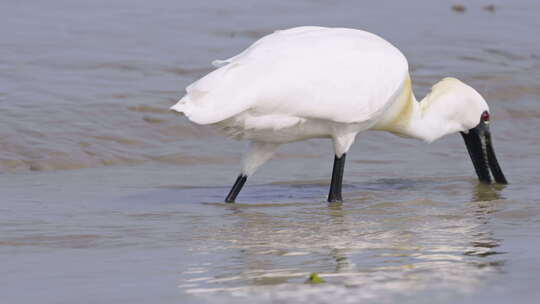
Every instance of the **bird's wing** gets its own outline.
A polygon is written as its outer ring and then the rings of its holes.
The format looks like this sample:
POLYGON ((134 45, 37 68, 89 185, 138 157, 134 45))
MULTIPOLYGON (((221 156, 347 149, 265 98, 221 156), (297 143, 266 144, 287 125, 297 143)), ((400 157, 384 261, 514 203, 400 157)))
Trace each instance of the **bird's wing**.
POLYGON ((189 86, 186 95, 173 109, 184 112, 192 121, 203 124, 215 123, 248 110, 263 114, 272 114, 324 120, 346 123, 364 122, 373 119, 387 107, 393 96, 399 93, 402 84, 408 75, 408 64, 401 52, 389 43, 376 35, 360 30, 338 28, 300 27, 276 32, 262 38, 237 56, 215 63, 222 66, 189 86))

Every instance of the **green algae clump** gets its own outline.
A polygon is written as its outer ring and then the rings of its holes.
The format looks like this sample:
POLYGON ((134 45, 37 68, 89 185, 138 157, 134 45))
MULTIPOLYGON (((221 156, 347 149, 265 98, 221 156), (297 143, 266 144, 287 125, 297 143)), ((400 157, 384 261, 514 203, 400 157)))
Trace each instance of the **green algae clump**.
POLYGON ((325 280, 321 279, 317 273, 311 273, 306 281, 306 283, 315 284, 325 283, 325 280))

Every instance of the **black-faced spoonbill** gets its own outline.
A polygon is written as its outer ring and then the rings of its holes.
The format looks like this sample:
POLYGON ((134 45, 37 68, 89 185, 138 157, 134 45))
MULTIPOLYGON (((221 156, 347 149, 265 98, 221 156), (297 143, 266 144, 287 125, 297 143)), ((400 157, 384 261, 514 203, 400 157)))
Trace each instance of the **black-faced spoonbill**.
POLYGON ((461 132, 480 182, 490 183, 493 175, 495 182, 506 184, 506 179, 498 164, 491 142, 489 107, 481 95, 471 87, 455 78, 445 78, 433 86, 431 92, 419 103, 412 92, 407 60, 403 54, 390 43, 371 33, 354 29, 314 27, 309 26, 277 31, 258 40, 241 53, 226 60, 219 60, 212 62, 218 68, 187 87, 187 94, 170 109, 183 113, 194 123, 219 126, 229 137, 250 141, 250 147, 244 156, 241 172, 225 200, 233 203, 248 177, 270 158, 281 144, 313 138, 332 138, 335 155, 328 202, 341 201, 342 179, 346 154, 358 133, 365 130, 384 130, 400 136, 420 139, 431 142, 447 134, 461 132))

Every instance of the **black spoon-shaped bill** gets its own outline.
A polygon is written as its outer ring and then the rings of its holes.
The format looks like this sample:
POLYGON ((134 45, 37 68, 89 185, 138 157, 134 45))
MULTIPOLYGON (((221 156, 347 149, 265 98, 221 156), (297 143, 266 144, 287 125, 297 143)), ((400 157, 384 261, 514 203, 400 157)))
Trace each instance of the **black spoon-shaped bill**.
POLYGON ((501 169, 495 154, 492 143, 491 134, 489 127, 489 115, 483 114, 480 123, 474 128, 469 130, 467 133, 461 132, 474 167, 480 181, 484 183, 492 183, 492 176, 496 183, 507 184, 508 182, 501 169))

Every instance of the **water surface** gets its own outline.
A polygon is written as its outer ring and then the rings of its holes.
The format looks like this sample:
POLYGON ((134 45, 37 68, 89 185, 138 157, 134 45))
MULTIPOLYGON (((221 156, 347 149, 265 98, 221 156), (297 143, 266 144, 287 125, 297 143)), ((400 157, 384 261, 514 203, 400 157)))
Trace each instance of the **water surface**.
POLYGON ((540 280, 539 240, 540 208, 538 130, 540 114, 540 43, 535 39, 540 5, 533 1, 496 1, 468 4, 463 14, 451 10, 451 1, 293 1, 252 2, 176 1, 21 1, 5 1, 0 4, 0 178, 3 193, 0 202, 0 287, 5 303, 224 303, 327 303, 454 302, 477 303, 534 303, 539 295, 535 283, 540 280), (385 37, 403 51, 409 60, 416 94, 420 99, 442 77, 455 76, 477 88, 490 103, 495 147, 510 186, 479 185, 460 135, 450 136, 430 145, 377 132, 361 134, 347 157, 343 204, 325 203, 333 157, 330 141, 314 140, 286 146, 250 180, 234 205, 221 203, 238 171, 243 144, 217 136, 211 129, 197 127, 167 110, 181 96, 186 85, 211 70, 210 61, 234 55, 256 39, 272 31, 298 25, 342 26, 366 29, 385 37), (327 283, 312 286, 304 283, 310 273, 317 272, 327 283), (482 8, 494 2, 495 12, 482 8))

